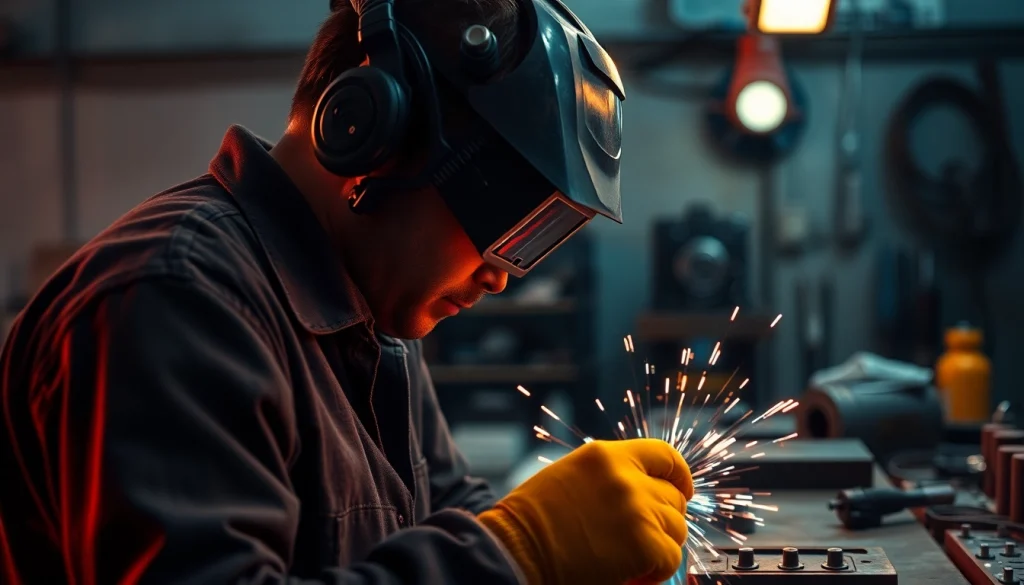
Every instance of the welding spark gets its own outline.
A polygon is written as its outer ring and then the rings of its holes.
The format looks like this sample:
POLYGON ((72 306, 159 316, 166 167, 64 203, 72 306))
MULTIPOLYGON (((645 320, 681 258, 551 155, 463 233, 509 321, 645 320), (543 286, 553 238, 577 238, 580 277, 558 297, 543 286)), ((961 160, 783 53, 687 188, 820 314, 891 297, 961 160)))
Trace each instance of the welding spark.
MULTIPOLYGON (((694 482, 695 494, 687 506, 686 517, 689 533, 686 545, 690 574, 709 574, 701 555, 720 556, 711 538, 716 534, 740 544, 747 540, 745 536, 723 525, 734 516, 748 519, 763 527, 765 519, 754 514, 754 510, 777 511, 778 507, 759 503, 755 498, 771 496, 769 492, 753 492, 740 486, 743 472, 758 468, 746 463, 767 456, 764 450, 753 452, 758 440, 741 442, 738 435, 745 428, 759 423, 779 413, 788 413, 799 405, 794 399, 781 400, 756 417, 750 409, 725 426, 720 419, 740 404, 739 392, 748 386, 750 379, 745 378, 733 387, 732 381, 741 368, 736 368, 719 389, 704 388, 709 381, 707 370, 702 370, 688 407, 684 408, 690 374, 688 370, 695 356, 691 347, 681 351, 679 370, 674 375, 666 376, 660 396, 655 389, 655 399, 663 401, 661 416, 656 416, 650 404, 651 380, 656 371, 653 364, 643 361, 644 393, 628 388, 621 402, 629 407, 627 415, 616 421, 599 398, 594 403, 612 425, 614 437, 621 440, 634 437, 647 438, 657 437, 673 446, 689 464, 694 482), (672 394, 673 390, 679 394, 678 401, 672 394)), ((572 433, 584 444, 595 440, 566 422, 543 404, 541 410, 572 433)), ((570 449, 575 448, 539 425, 532 428, 538 439, 570 449)), ((718 341, 708 356, 708 368, 715 366, 722 357, 724 342, 718 341)), ((626 353, 635 357, 636 350, 632 336, 628 335, 622 339, 626 353)), ((684 583, 687 567, 683 567, 671 583, 684 583)), ((773 440, 771 444, 779 444, 797 437, 797 432, 773 440)), ((635 388, 641 388, 634 364, 630 363, 635 388)), ((732 327, 739 313, 737 306, 729 318, 728 328, 732 327)), ((770 324, 773 329, 783 318, 780 313, 770 324)), ((530 391, 520 385, 516 389, 528 398, 530 391)), ((551 464, 551 459, 540 456, 540 463, 551 464)))

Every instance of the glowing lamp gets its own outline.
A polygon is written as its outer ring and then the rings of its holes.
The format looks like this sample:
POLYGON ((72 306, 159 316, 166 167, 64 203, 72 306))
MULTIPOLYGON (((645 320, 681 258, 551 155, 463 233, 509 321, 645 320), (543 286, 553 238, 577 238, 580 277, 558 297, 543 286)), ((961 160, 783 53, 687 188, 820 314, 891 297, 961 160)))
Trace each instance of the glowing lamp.
POLYGON ((820 34, 826 31, 832 23, 837 2, 830 0, 750 0, 748 7, 751 28, 764 34, 798 34, 809 35, 820 34))
POLYGON ((732 67, 726 71, 721 83, 713 91, 707 120, 711 138, 730 156, 749 163, 766 164, 785 156, 796 146, 805 125, 807 102, 807 96, 793 76, 784 66, 777 37, 755 33, 742 35, 737 43, 736 57, 732 67))
POLYGON ((795 113, 791 107, 790 83, 782 64, 777 40, 771 37, 756 35, 744 35, 738 42, 736 59, 726 103, 727 112, 739 128, 754 134, 766 134, 776 131, 795 113))

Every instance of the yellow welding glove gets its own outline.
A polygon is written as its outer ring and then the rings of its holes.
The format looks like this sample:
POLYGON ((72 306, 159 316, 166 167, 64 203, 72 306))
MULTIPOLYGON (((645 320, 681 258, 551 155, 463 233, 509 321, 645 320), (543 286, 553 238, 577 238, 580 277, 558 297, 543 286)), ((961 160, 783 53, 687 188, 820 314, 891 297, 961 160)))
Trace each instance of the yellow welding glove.
POLYGON ((687 501, 693 496, 693 483, 690 471, 682 456, 666 442, 654 439, 634 439, 623 441, 596 441, 583 446, 541 470, 478 518, 506 547, 522 569, 530 585, 621 585, 625 583, 659 583, 672 577, 682 561, 681 549, 687 536, 685 513, 687 501))

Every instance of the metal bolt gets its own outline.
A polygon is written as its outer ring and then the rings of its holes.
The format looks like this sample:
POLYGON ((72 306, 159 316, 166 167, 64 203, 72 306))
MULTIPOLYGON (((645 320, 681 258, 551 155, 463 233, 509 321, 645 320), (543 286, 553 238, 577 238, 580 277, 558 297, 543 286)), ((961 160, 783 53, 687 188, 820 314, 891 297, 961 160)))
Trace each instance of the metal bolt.
POLYGON ((992 558, 988 544, 980 544, 978 552, 976 555, 977 558, 982 559, 988 559, 992 558))
POLYGON ((465 30, 463 39, 466 47, 478 51, 482 51, 486 49, 494 34, 486 27, 481 25, 472 25, 465 30))
POLYGON ((966 539, 972 537, 971 530, 971 524, 961 524, 960 531, 960 537, 966 539))
POLYGON ((737 561, 732 568, 739 570, 750 570, 758 568, 758 564, 755 560, 754 549, 749 547, 739 548, 737 561))
POLYGON ((826 569, 837 570, 842 570, 848 568, 848 566, 845 562, 844 556, 842 548, 829 548, 827 551, 826 561, 821 566, 826 569))
POLYGON ((1004 542, 1003 556, 1011 557, 1018 556, 1018 552, 1016 547, 1016 543, 1012 542, 1004 542))
POLYGON ((1015 582, 1015 572, 1013 567, 1007 566, 1002 567, 1001 581, 1005 583, 1011 583, 1015 582))
POLYGON ((779 568, 784 569, 799 569, 804 567, 800 562, 799 552, 797 548, 791 547, 782 548, 782 561, 779 565, 779 568))

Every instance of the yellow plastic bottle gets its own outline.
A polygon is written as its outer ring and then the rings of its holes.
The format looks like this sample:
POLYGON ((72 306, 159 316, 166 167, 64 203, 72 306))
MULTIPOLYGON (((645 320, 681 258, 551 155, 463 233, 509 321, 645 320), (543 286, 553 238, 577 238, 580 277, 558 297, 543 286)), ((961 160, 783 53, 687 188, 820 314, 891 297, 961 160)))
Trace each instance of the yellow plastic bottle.
POLYGON ((984 423, 990 418, 990 388, 991 366, 989 359, 981 352, 983 337, 982 332, 966 323, 960 323, 955 327, 947 329, 945 336, 946 351, 937 361, 935 371, 935 384, 943 399, 946 421, 952 423, 984 423))

